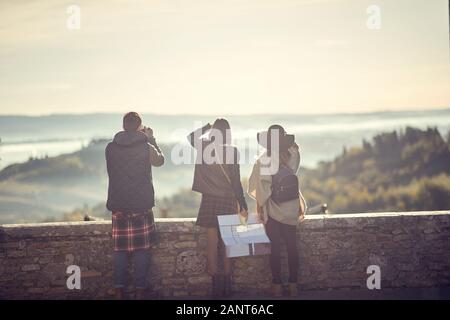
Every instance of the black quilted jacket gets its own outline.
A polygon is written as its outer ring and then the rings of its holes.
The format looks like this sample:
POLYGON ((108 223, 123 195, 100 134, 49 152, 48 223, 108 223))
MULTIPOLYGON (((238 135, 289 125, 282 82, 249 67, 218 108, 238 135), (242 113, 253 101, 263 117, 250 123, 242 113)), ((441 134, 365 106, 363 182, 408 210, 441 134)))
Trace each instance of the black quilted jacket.
POLYGON ((126 213, 137 213, 146 212, 154 206, 154 190, 152 182, 152 173, 150 161, 150 147, 148 143, 147 136, 141 132, 133 132, 121 131, 115 135, 114 140, 107 145, 105 152, 109 180, 107 206, 108 210, 115 212, 120 211, 126 213))

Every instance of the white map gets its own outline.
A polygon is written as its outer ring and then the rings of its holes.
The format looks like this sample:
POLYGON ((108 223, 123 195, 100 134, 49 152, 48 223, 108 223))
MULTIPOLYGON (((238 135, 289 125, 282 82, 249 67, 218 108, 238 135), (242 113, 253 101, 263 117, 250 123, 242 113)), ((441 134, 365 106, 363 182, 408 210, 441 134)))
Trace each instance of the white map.
POLYGON ((233 214, 231 215, 219 215, 218 218, 220 233, 226 248, 227 257, 235 257, 257 255, 266 254, 270 254, 270 241, 265 232, 264 225, 257 220, 256 214, 250 214, 246 225, 242 225, 237 214, 233 214))

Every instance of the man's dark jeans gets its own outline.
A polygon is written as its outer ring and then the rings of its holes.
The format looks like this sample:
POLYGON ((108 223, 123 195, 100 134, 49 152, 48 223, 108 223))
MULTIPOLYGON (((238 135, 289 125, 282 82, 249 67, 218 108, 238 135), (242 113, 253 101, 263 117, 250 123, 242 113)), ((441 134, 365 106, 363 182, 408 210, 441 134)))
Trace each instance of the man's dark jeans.
POLYGON ((122 288, 126 286, 127 274, 128 266, 131 259, 134 267, 134 278, 135 288, 140 289, 146 289, 146 280, 147 272, 150 260, 150 250, 146 249, 140 249, 132 252, 124 251, 114 251, 114 282, 115 288, 122 288))

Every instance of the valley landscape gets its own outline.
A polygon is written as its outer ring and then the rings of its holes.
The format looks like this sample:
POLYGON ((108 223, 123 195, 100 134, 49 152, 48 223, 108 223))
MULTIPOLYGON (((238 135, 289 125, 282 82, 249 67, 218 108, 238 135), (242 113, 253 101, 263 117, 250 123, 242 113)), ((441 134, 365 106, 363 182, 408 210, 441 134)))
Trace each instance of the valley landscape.
MULTIPOLYGON (((256 142, 250 136, 271 123, 283 123, 288 130, 294 133, 301 148, 302 164, 300 171, 301 187, 310 207, 326 202, 331 213, 381 211, 442 210, 450 208, 450 147, 448 134, 450 127, 450 109, 424 112, 360 114, 331 116, 280 116, 230 117, 235 140, 241 154, 247 155, 246 162, 241 164, 241 175, 245 186, 253 161, 252 157, 258 152, 256 142), (250 124, 256 124, 255 128, 251 129, 250 124)), ((0 133, 3 141, 0 150, 2 169, 0 173, 0 223, 12 223, 81 220, 87 215, 107 220, 110 216, 105 207, 107 184, 104 150, 114 133, 120 129, 120 115, 68 116, 60 116, 33 117, 21 117, 14 127, 10 117, 0 117, 2 125, 0 133), (13 154, 9 146, 34 143, 37 149, 33 154, 13 154), (45 147, 52 136, 57 139, 59 145, 65 141, 70 145, 59 150, 45 147), (83 142, 79 148, 70 144, 77 139, 83 142), (34 133, 34 140, 25 134, 34 133), (17 163, 11 163, 13 159, 22 159, 17 163), (72 147, 77 150, 66 152, 72 147)), ((193 164, 175 164, 172 160, 174 145, 186 143, 184 135, 171 135, 173 125, 180 125, 179 132, 184 133, 193 130, 195 119, 204 123, 215 119, 211 117, 184 119, 178 117, 148 115, 143 118, 150 121, 166 158, 165 166, 153 170, 157 201, 156 215, 167 217, 196 217, 200 196, 190 190, 193 174, 193 164)))

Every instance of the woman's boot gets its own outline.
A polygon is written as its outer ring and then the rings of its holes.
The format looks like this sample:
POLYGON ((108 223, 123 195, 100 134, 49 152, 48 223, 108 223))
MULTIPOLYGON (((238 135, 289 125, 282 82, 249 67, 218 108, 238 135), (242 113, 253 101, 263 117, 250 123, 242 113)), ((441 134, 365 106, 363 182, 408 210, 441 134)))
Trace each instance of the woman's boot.
POLYGON ((233 292, 232 291, 232 281, 231 274, 224 274, 224 297, 228 297, 232 296, 233 292))
POLYGON ((217 299, 222 297, 223 296, 224 286, 224 279, 222 275, 220 274, 214 274, 212 277, 212 298, 217 299))
POLYGON ((280 284, 275 283, 273 284, 272 285, 272 296, 275 297, 282 297, 282 285, 280 284))
POLYGON ((115 288, 114 291, 114 295, 116 300, 123 300, 124 298, 124 292, 123 288, 115 288))
POLYGON ((138 287, 135 291, 135 299, 138 300, 144 300, 145 298, 145 289, 139 288, 138 287))
POLYGON ((289 296, 292 297, 298 297, 298 283, 296 282, 290 282, 288 286, 289 290, 289 296))

